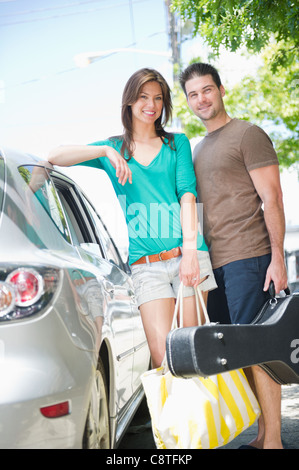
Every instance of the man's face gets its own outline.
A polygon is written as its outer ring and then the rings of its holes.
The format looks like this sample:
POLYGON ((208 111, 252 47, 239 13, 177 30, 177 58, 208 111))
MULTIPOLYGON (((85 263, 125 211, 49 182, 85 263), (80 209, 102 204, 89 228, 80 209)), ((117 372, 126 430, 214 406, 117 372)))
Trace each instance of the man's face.
POLYGON ((225 91, 222 85, 218 88, 211 75, 200 76, 193 77, 185 83, 185 87, 187 96, 187 100, 190 108, 204 123, 215 118, 224 111, 223 97, 225 93, 225 91))

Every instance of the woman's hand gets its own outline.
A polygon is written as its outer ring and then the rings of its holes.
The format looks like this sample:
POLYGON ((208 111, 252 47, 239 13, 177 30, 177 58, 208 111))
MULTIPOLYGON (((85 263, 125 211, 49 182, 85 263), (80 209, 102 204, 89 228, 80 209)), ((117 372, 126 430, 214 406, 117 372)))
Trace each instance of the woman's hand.
POLYGON ((118 178, 118 182, 123 185, 127 182, 127 179, 131 185, 132 183, 132 173, 126 161, 114 148, 107 146, 106 155, 109 160, 111 164, 116 170, 116 177, 118 178))
POLYGON ((196 287, 199 283, 200 279, 200 272, 197 254, 197 235, 198 231, 197 222, 197 213, 195 201, 195 196, 191 193, 185 193, 182 197, 180 202, 181 206, 181 219, 183 238, 183 253, 180 268, 180 278, 184 285, 196 287))
POLYGON ((182 256, 182 259, 180 265, 180 279, 182 283, 186 286, 192 286, 196 287, 200 281, 200 272, 198 260, 197 255, 197 250, 185 250, 182 256))

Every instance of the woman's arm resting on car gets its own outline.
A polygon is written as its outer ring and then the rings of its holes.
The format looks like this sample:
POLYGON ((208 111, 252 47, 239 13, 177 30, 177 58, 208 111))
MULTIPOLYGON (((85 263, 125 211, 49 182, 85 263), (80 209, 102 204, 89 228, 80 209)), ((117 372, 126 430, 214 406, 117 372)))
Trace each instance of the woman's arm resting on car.
POLYGON ((125 159, 113 148, 107 145, 68 145, 59 147, 51 151, 47 160, 53 165, 62 166, 70 166, 90 160, 103 157, 107 157, 114 168, 120 184, 124 185, 128 179, 131 184, 132 182, 132 174, 125 159))

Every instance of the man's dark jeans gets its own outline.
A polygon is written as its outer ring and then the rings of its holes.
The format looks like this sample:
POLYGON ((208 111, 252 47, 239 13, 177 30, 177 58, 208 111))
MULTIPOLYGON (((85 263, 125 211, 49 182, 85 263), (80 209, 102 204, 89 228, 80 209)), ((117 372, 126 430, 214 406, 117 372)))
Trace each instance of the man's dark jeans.
POLYGON ((214 270, 215 277, 218 288, 210 292, 208 298, 208 311, 211 322, 229 323, 236 324, 250 324, 253 320, 262 306, 270 297, 269 293, 263 291, 266 274, 266 272, 271 260, 271 254, 232 262, 214 270))

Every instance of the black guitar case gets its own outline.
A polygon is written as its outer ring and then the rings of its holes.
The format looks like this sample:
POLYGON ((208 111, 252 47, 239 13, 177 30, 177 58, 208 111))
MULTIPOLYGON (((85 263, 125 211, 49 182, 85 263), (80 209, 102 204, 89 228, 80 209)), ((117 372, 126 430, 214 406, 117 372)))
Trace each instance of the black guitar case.
POLYGON ((291 295, 286 290, 287 295, 283 297, 275 297, 275 293, 271 298, 262 308, 252 323, 248 325, 225 325, 213 323, 197 327, 181 328, 172 330, 167 336, 166 347, 167 360, 170 371, 173 375, 186 378, 198 375, 203 377, 254 365, 259 365, 277 382, 281 384, 290 384, 299 383, 299 293, 291 295))

